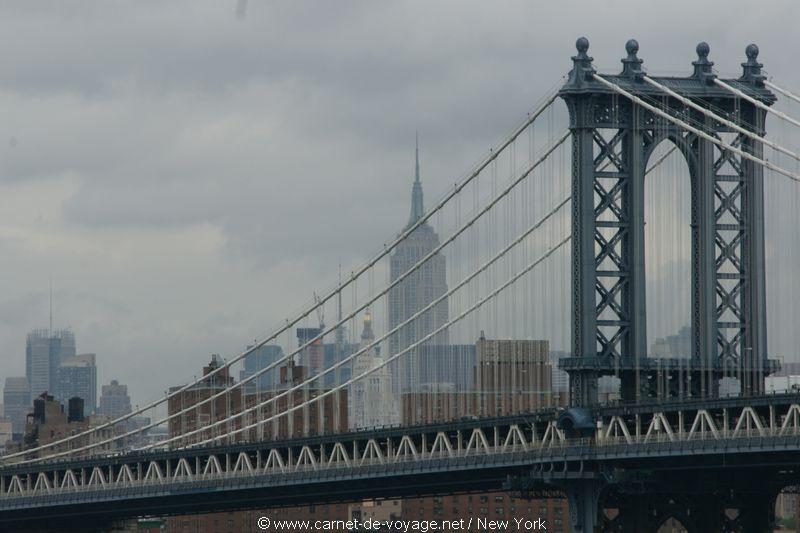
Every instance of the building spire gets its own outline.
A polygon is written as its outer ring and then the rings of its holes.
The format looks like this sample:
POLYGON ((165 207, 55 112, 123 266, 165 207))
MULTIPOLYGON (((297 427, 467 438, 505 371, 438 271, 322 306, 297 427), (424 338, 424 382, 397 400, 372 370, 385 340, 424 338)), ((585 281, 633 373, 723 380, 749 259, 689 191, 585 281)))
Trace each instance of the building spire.
POLYGON ((415 179, 412 188, 412 196, 411 211, 408 226, 413 225, 417 220, 423 216, 424 212, 423 194, 420 176, 419 151, 418 131, 415 137, 415 179))
POLYGON ((420 175, 419 154, 419 148, 418 131, 415 131, 415 182, 420 183, 420 175))

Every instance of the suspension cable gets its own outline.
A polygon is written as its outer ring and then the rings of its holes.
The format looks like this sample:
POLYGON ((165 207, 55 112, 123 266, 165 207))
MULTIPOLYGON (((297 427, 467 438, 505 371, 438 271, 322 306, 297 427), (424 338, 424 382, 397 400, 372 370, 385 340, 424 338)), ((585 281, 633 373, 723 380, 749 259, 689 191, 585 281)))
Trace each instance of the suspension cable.
MULTIPOLYGON (((563 144, 570 135, 570 131, 566 131, 534 162, 502 191, 498 194, 469 220, 414 265, 387 286, 356 309, 300 347, 249 376, 202 400, 160 419, 119 435, 67 451, 48 455, 49 458, 73 454, 93 449, 142 432, 160 425, 192 411, 244 385, 285 362, 305 349, 355 316, 383 296, 409 276, 475 223, 505 197, 520 183, 525 179, 559 147, 563 144)), ((19 463, 25 463, 36 459, 30 459, 19 463)), ((34 449, 25 451, 30 454, 34 449)))
POLYGON ((754 140, 762 143, 799 161, 800 161, 800 155, 775 143, 770 140, 758 135, 751 131, 707 109, 691 100, 680 95, 671 89, 645 75, 643 78, 645 82, 663 91, 684 104, 695 109, 708 117, 712 118, 742 134, 754 140))
POLYGON ((800 127, 800 122, 780 111, 773 108, 754 98, 753 98, 742 91, 716 78, 713 78, 714 83, 726 89, 761 109, 795 125, 796 126, 800 127))
MULTIPOLYGON (((315 299, 315 303, 299 314, 292 320, 287 320, 285 324, 267 338, 253 345, 219 367, 154 401, 125 415, 73 435, 30 449, 0 456, 0 460, 13 458, 52 448, 92 434, 131 419, 163 403, 221 372, 269 343, 288 330, 338 294, 381 260, 420 226, 426 222, 469 184, 529 127, 542 113, 548 109, 558 96, 558 88, 549 94, 541 105, 522 122, 500 145, 496 150, 491 150, 488 156, 483 159, 468 176, 458 183, 430 210, 401 232, 390 245, 384 246, 378 254, 360 268, 341 284, 323 296, 315 299)), ((309 344, 319 340, 314 338, 309 344)))
MULTIPOLYGON (((536 223, 490 261, 478 269, 469 277, 440 297, 398 326, 373 342, 345 359, 324 370, 319 374, 311 377, 304 382, 296 386, 295 389, 302 387, 311 383, 329 373, 372 348, 399 330, 412 322, 420 315, 431 309, 472 279, 476 275, 487 268, 490 264, 499 259, 526 237, 559 211, 571 198, 567 197, 563 200, 542 219, 536 223)), ((279 395, 252 407, 245 411, 231 416, 224 420, 217 421, 212 425, 173 437, 173 438, 149 445, 140 449, 145 450, 157 446, 177 441, 217 426, 230 422, 243 415, 266 406, 282 397, 291 391, 284 391, 279 395)), ((666 160, 678 147, 672 146, 669 150, 655 161, 645 173, 648 174, 666 160)), ((354 379, 347 383, 352 383, 358 379, 354 379)), ((563 138, 558 143, 563 142, 563 138)))
POLYGON ((593 78, 614 91, 624 96, 644 108, 649 110, 654 113, 718 146, 721 149, 730 151, 742 157, 783 175, 797 182, 800 182, 800 175, 789 171, 728 144, 696 128, 660 109, 647 103, 640 98, 623 89, 617 85, 606 80, 597 74, 592 74, 593 78))
MULTIPOLYGON (((455 318, 450 320, 411 345, 372 368, 353 378, 335 387, 325 391, 303 403, 271 416, 234 430, 224 435, 211 438, 186 447, 195 447, 211 443, 221 438, 230 437, 257 427, 302 408, 322 399, 384 367, 401 356, 432 338, 436 335, 464 318, 500 293, 553 254, 571 239, 570 234, 562 239, 555 245, 496 289, 464 311, 455 318)), ((237 416, 262 406, 270 401, 277 399, 279 395, 248 409, 237 416)), ((301 384, 280 394, 286 394, 303 385, 301 384)))
POLYGON ((453 287, 429 303, 410 317, 367 345, 362 347, 352 354, 319 373, 310 377, 303 382, 257 405, 206 426, 170 438, 160 442, 145 446, 141 449, 146 450, 156 446, 170 443, 227 423, 255 410, 266 406, 295 390, 312 383, 327 374, 375 347, 395 333, 413 322, 425 313, 454 294, 472 280, 491 266, 538 229, 548 220, 562 209, 572 198, 568 196, 561 201, 550 211, 521 234, 507 246, 453 287))
POLYGON ((800 103, 800 96, 798 96, 786 89, 784 89, 774 84, 767 80, 764 80, 764 84, 768 87, 775 90, 798 103, 800 103))

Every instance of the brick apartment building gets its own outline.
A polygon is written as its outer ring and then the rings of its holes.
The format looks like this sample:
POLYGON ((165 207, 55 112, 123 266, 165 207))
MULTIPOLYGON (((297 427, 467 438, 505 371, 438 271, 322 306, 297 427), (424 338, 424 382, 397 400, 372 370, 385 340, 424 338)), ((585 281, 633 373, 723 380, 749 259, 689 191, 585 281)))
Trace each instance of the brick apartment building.
MULTIPOLYGON (((470 416, 494 416, 511 415, 548 407, 556 407, 566 404, 566 393, 552 391, 552 363, 549 356, 549 342, 539 340, 488 340, 482 334, 476 345, 476 360, 473 389, 468 391, 460 391, 445 384, 433 384, 420 387, 417 392, 403 393, 402 398, 403 424, 435 423, 470 416)), ((530 500, 522 498, 517 494, 501 492, 480 493, 405 499, 402 504, 402 519, 411 520, 420 519, 451 520, 472 517, 485 517, 498 520, 531 519, 541 518, 547 521, 549 532, 569 531, 567 501, 563 499, 530 500)))

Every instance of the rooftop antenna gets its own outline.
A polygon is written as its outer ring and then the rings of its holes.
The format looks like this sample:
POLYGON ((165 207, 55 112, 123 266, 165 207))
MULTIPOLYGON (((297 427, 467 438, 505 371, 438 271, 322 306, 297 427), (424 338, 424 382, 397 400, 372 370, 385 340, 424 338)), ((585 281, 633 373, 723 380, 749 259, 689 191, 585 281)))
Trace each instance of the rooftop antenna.
POLYGON ((49 280, 49 335, 52 336, 53 328, 53 298, 52 277, 52 273, 49 280))

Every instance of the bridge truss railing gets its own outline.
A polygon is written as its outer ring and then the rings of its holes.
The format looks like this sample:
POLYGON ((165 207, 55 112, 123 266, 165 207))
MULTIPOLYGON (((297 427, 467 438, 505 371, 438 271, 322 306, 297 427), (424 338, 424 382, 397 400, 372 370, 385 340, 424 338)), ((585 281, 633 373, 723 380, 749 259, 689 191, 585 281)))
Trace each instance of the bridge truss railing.
POLYGON ((4 468, 0 473, 1 506, 34 505, 53 496, 100 497, 128 490, 133 494, 163 489, 178 490, 232 480, 258 479, 258 483, 279 485, 295 481, 354 475, 365 469, 378 468, 385 473, 407 474, 436 467, 483 468, 499 462, 526 465, 542 474, 557 473, 574 461, 590 461, 601 456, 628 457, 651 453, 667 453, 688 448, 711 451, 722 449, 737 450, 772 442, 797 442, 800 435, 800 398, 796 394, 741 400, 721 401, 711 406, 687 403, 649 411, 605 408, 597 413, 597 425, 590 436, 576 437, 559 428, 559 422, 568 412, 545 411, 527 416, 463 421, 449 425, 423 426, 287 441, 94 458, 81 461, 61 461, 4 468))

